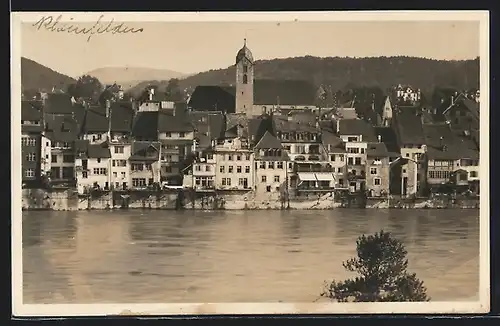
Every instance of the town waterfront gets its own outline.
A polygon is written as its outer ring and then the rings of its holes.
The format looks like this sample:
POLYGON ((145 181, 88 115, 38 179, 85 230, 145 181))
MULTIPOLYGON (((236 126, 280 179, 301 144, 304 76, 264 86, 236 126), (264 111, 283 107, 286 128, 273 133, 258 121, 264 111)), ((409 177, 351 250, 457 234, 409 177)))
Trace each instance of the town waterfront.
POLYGON ((438 210, 388 210, 335 209, 324 211, 157 211, 145 210, 117 211, 23 212, 23 281, 24 303, 150 303, 183 302, 311 302, 317 299, 325 280, 346 278, 352 276, 342 268, 342 262, 355 254, 355 239, 363 233, 372 233, 384 228, 403 240, 409 253, 409 271, 424 281, 432 301, 478 300, 479 278, 479 211, 454 209, 438 210))

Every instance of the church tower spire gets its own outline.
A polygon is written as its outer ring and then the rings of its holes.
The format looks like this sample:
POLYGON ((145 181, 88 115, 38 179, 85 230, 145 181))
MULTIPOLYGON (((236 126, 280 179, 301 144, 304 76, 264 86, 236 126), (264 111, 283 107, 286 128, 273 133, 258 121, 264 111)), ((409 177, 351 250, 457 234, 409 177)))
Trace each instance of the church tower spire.
POLYGON ((244 113, 251 114, 253 107, 253 103, 254 91, 253 87, 254 77, 254 61, 252 53, 248 47, 246 38, 244 38, 244 43, 242 48, 238 52, 236 58, 236 85, 235 108, 236 113, 244 113))

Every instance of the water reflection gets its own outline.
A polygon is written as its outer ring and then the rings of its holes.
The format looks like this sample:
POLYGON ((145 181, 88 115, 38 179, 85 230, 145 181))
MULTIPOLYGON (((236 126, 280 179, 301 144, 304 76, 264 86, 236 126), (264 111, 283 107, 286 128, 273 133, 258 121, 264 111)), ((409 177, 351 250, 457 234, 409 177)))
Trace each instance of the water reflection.
POLYGON ((411 268, 426 284, 433 300, 466 300, 477 295, 478 285, 479 218, 474 210, 366 210, 340 209, 329 211, 264 211, 206 212, 194 211, 172 212, 148 211, 102 212, 30 212, 23 215, 24 302, 39 303, 156 302, 206 302, 295 301, 310 302, 317 298, 324 280, 351 277, 340 264, 355 253, 355 240, 360 234, 378 232, 381 228, 392 232, 406 242, 411 268))

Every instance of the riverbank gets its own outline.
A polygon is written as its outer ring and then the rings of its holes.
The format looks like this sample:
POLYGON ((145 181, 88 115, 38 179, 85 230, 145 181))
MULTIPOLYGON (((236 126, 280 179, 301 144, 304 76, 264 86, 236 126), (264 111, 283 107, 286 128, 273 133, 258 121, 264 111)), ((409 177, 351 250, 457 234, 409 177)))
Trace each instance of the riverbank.
POLYGON ((448 198, 421 199, 369 198, 362 200, 355 198, 349 200, 334 198, 333 194, 329 193, 319 198, 313 198, 294 197, 284 201, 274 196, 256 196, 252 192, 230 191, 216 194, 179 192, 174 190, 160 191, 98 192, 91 193, 83 196, 72 190, 55 190, 49 191, 42 189, 22 189, 22 210, 47 210, 62 211, 85 210, 137 209, 159 209, 170 210, 181 209, 214 210, 323 210, 338 208, 396 209, 446 209, 450 208, 479 209, 479 198, 452 199, 448 198))

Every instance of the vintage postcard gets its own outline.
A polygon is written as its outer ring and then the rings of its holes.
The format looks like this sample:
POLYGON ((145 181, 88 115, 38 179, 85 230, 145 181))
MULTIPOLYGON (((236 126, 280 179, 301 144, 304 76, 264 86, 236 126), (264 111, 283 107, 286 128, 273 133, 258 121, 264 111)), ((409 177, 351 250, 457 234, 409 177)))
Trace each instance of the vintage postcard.
POLYGON ((244 314, 480 313, 489 311, 489 13, 484 11, 377 12, 143 13, 106 12, 12 13, 12 184, 13 312, 16 316, 244 314))

